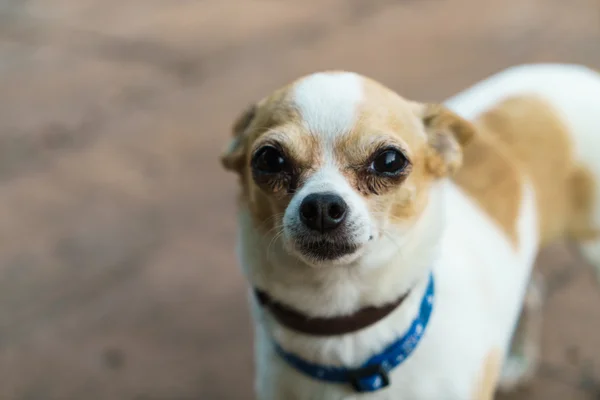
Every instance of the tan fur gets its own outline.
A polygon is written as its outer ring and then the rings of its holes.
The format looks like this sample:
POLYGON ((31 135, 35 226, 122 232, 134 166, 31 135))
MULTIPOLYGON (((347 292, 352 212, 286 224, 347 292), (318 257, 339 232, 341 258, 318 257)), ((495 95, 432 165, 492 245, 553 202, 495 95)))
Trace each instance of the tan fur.
POLYGON ((455 176, 456 183, 471 197, 479 204, 481 208, 493 218, 503 230, 515 246, 518 241, 516 227, 522 196, 523 178, 517 165, 506 147, 502 145, 490 132, 488 127, 484 122, 476 121, 477 132, 475 136, 464 150, 463 157, 463 166, 455 176))
POLYGON ((496 348, 489 351, 482 365, 480 378, 478 379, 473 391, 473 400, 492 400, 495 394, 502 363, 502 354, 500 350, 496 348))
MULTIPOLYGON (((427 203, 428 187, 435 179, 452 174, 459 168, 462 160, 461 147, 473 133, 473 127, 467 122, 440 105, 422 105, 408 101, 375 81, 365 78, 363 82, 366 101, 359 106, 357 120, 352 130, 341 136, 334 148, 336 161, 340 169, 360 193, 364 195, 374 215, 383 221, 410 222, 422 211, 427 203), (403 150, 410 162, 404 178, 394 181, 380 179, 360 173, 360 167, 364 166, 377 147, 393 145, 403 150)), ((242 201, 247 202, 257 225, 265 231, 274 230, 278 226, 292 195, 282 190, 264 190, 253 181, 249 165, 253 152, 265 143, 278 142, 301 170, 301 180, 306 179, 322 165, 323 149, 319 148, 314 132, 307 132, 289 96, 297 81, 278 90, 255 105, 248 108, 236 120, 233 127, 234 137, 233 143, 221 157, 224 167, 240 174, 242 187, 242 201)))
POLYGON ((240 177, 242 190, 241 200, 249 205, 251 214, 259 228, 265 232, 273 232, 279 225, 282 215, 290 200, 293 195, 282 190, 264 191, 253 182, 249 166, 252 155, 259 147, 270 142, 276 142, 284 147, 287 153, 299 167, 303 168, 301 179, 306 177, 314 167, 318 166, 320 154, 315 140, 302 129, 301 119, 297 111, 290 106, 289 91, 293 83, 276 91, 256 104, 249 106, 235 121, 232 128, 234 140, 227 150, 222 154, 221 159, 223 165, 226 169, 236 172, 240 177))
POLYGON ((456 177, 456 182, 494 218, 512 240, 516 241, 516 223, 525 179, 533 185, 536 194, 539 223, 540 241, 543 246, 569 232, 577 237, 594 233, 588 226, 593 199, 593 181, 585 169, 575 164, 569 133, 556 112, 540 98, 523 96, 507 99, 476 119, 477 135, 464 151, 463 167, 456 177))
POLYGON ((340 142, 335 148, 337 160, 346 174, 364 196, 372 211, 384 221, 391 219, 409 222, 422 211, 426 204, 427 188, 435 177, 427 170, 427 157, 429 157, 427 138, 422 126, 421 117, 414 112, 411 103, 377 83, 367 79, 364 83, 365 97, 377 100, 363 103, 359 108, 359 116, 352 131, 340 138, 340 142), (383 181, 371 183, 379 189, 374 194, 362 188, 369 181, 377 178, 357 174, 351 167, 363 163, 380 147, 393 145, 403 149, 411 165, 406 177, 398 182, 383 181))
POLYGON ((359 118, 352 132, 343 138, 343 143, 336 147, 339 152, 354 153, 360 158, 365 158, 376 143, 396 144, 404 150, 411 164, 410 171, 402 182, 394 185, 392 190, 386 193, 378 193, 368 199, 373 210, 382 214, 384 219, 398 221, 409 222, 421 213, 427 203, 428 189, 432 182, 438 178, 451 175, 460 167, 462 160, 462 147, 474 133, 472 125, 441 105, 420 104, 408 101, 376 82, 366 78, 364 88, 366 98, 377 100, 363 104, 360 110, 359 118))
POLYGON ((593 226, 591 222, 591 216, 593 212, 593 207, 596 202, 595 195, 595 187, 596 183, 593 176, 589 170, 582 166, 576 166, 572 171, 568 180, 568 188, 571 192, 569 205, 571 213, 568 228, 568 234, 573 238, 581 240, 592 240, 600 237, 600 232, 597 227, 593 226))
POLYGON ((568 179, 574 167, 574 157, 568 131, 553 109, 542 100, 535 97, 519 97, 506 100, 482 116, 480 120, 485 129, 507 148, 516 161, 521 173, 527 177, 535 189, 540 230, 540 237, 542 244, 547 243, 564 233, 569 214, 568 203, 569 190, 568 179))

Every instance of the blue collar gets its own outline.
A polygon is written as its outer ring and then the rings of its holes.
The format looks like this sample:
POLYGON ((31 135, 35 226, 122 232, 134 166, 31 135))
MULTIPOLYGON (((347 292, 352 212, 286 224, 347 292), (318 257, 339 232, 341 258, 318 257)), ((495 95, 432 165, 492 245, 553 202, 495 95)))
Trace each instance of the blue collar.
POLYGON ((327 366, 310 363, 283 349, 275 343, 276 352, 291 366, 301 372, 315 379, 331 383, 351 384, 356 392, 374 392, 389 385, 389 373, 407 359, 421 340, 429 322, 433 307, 435 290, 433 274, 430 274, 428 285, 422 299, 419 312, 406 333, 378 354, 371 357, 362 367, 355 369, 327 366))

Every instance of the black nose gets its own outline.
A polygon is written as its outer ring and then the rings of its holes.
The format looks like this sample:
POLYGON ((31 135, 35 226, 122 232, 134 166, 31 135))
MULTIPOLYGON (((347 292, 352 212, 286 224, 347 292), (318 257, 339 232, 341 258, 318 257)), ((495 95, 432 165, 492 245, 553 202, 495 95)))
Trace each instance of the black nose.
POLYGON ((338 227, 344 220, 346 216, 347 206, 343 199, 338 195, 331 193, 314 193, 305 197, 300 206, 300 217, 304 224, 310 229, 323 233, 328 232, 338 227))

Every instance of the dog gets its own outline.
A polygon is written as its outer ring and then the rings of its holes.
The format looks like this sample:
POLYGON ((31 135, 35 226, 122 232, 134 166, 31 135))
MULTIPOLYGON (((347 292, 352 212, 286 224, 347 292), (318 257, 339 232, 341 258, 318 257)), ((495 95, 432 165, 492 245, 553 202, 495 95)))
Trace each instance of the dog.
POLYGON ((511 67, 480 82, 439 105, 408 100, 370 78, 346 71, 325 71, 304 76, 247 108, 233 125, 233 139, 220 158, 225 168, 236 173, 240 182, 238 252, 241 267, 250 284, 250 299, 255 328, 256 394, 262 400, 375 399, 414 400, 450 400, 493 399, 498 389, 509 390, 527 383, 536 372, 544 287, 533 267, 538 250, 557 239, 571 239, 594 268, 600 269, 600 75, 587 67, 564 64, 534 64, 511 67))

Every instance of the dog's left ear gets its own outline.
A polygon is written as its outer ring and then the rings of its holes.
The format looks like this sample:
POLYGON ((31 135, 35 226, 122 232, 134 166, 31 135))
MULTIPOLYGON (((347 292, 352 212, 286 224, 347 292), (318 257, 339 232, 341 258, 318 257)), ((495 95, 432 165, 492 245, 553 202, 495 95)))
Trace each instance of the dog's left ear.
POLYGON ((233 138, 228 147, 221 155, 221 162, 225 169, 239 173, 242 172, 245 162, 246 154, 247 132, 249 127, 256 115, 257 106, 254 104, 245 108, 243 113, 236 118, 232 128, 233 138))
POLYGON ((475 133, 475 127, 468 121, 459 116, 442 105, 436 104, 418 104, 417 109, 423 123, 428 138, 427 161, 427 167, 431 173, 437 177, 441 177, 450 176, 456 172, 462 164, 462 159, 463 149, 473 137, 475 133))

